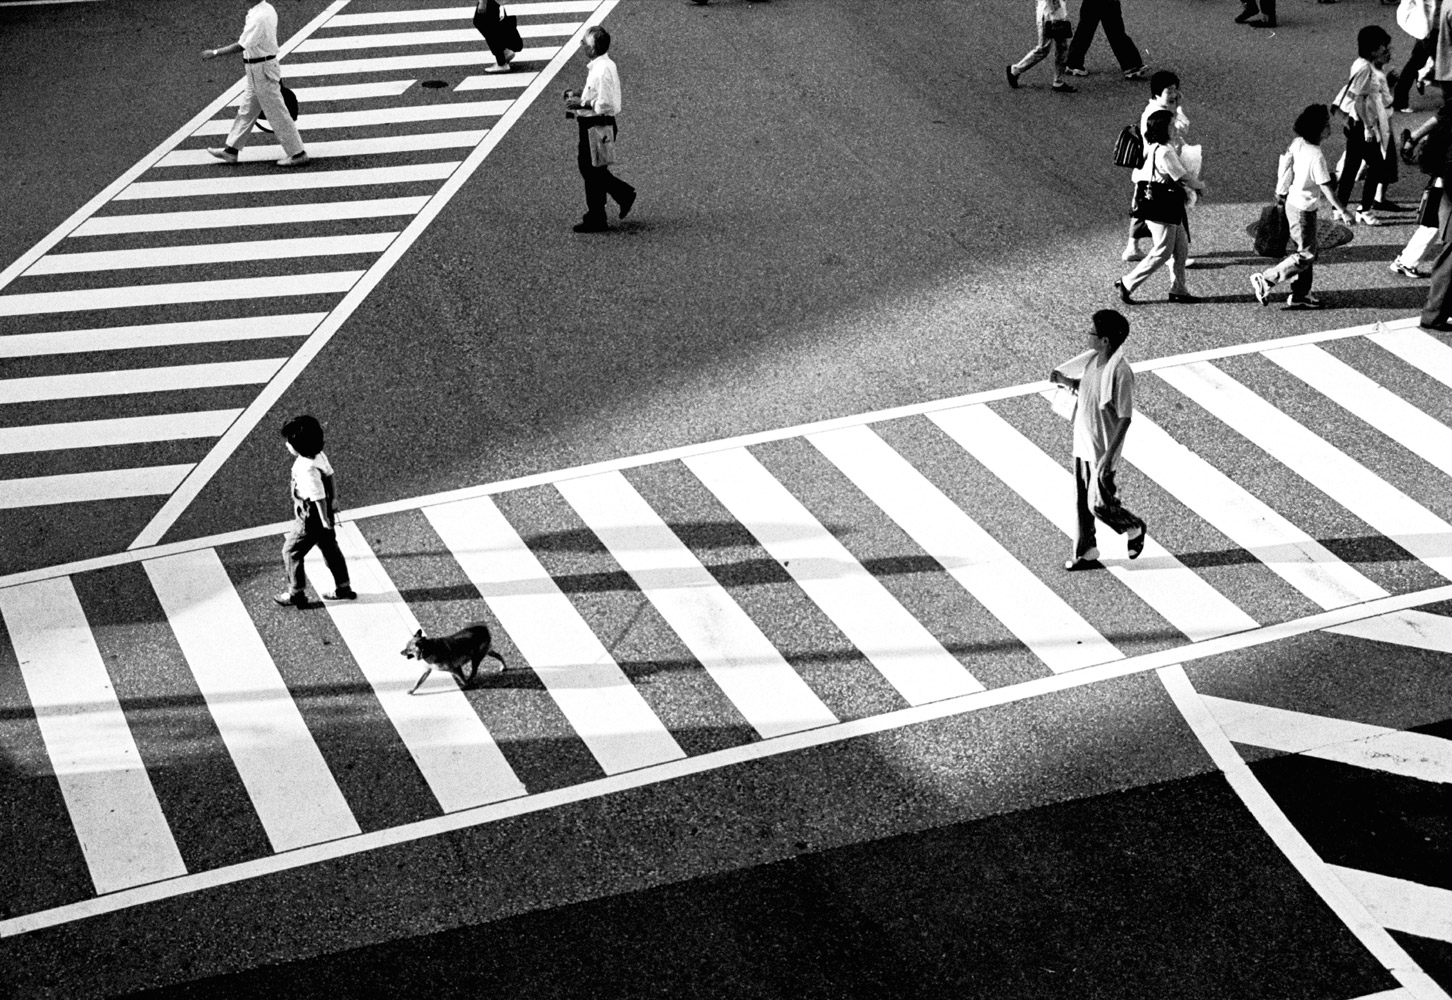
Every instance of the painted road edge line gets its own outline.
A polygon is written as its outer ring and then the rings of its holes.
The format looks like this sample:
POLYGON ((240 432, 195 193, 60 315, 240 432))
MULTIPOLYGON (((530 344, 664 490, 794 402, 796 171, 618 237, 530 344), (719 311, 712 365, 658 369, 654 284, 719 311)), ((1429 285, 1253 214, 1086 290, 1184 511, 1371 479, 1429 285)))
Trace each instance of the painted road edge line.
POLYGON ((620 0, 603 0, 538 75, 488 131, 483 140, 441 186, 427 204, 343 298, 195 468, 129 546, 130 550, 156 545, 215 474, 320 351, 425 230, 570 59, 585 31, 602 22, 620 0))
MULTIPOLYGON (((164 880, 0 921, 0 940, 146 904, 474 827, 748 762, 894 730, 1154 670, 1159 670, 1321 629, 1331 625, 1452 598, 1451 584, 1416 593, 1386 598, 1178 648, 1159 651, 861 719, 857 719, 637 769, 566 787, 242 862, 235 865, 164 880)), ((1444 993, 1412 993, 1418 1000, 1433 997, 1449 1000, 1444 993)), ((1202 712, 1210 712, 1195 696, 1202 712)))
POLYGON ((1428 976, 1333 873, 1295 828, 1246 765, 1179 664, 1171 664, 1157 670, 1158 677, 1183 718, 1247 810, 1302 877, 1359 941, 1416 1000, 1452 1000, 1444 991, 1428 976))

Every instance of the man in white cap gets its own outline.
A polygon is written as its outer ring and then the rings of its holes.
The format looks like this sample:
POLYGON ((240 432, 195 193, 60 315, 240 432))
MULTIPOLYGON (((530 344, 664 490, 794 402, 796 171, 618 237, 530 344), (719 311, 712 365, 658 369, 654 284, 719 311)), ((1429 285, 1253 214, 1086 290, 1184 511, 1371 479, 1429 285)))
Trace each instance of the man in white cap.
POLYGON ((267 0, 251 5, 249 0, 243 1, 249 5, 243 30, 238 41, 224 47, 202 51, 202 58, 208 60, 241 52, 243 59, 246 85, 239 108, 225 146, 209 148, 208 152, 219 160, 235 164, 238 156, 260 114, 264 111, 285 155, 274 162, 277 166, 292 167, 305 163, 308 159, 300 134, 286 106, 281 89, 282 74, 278 58, 277 13, 267 0))

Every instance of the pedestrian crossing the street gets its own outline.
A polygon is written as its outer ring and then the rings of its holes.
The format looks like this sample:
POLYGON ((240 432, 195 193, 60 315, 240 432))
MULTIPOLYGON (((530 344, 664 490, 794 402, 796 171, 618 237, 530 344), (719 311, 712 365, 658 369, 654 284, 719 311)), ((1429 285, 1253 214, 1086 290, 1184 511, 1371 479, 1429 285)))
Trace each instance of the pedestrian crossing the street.
MULTIPOLYGON (((51 783, 55 797, 2 827, 19 831, 47 821, 59 835, 14 848, 38 867, 74 874, 20 898, 0 919, 3 934, 43 926, 76 904, 281 858, 313 858, 390 842, 441 822, 478 823, 562 794, 740 762, 754 754, 848 737, 872 721, 1037 696, 1056 685, 1177 663, 1210 649, 1269 641, 1289 623, 1388 646, 1452 653, 1452 619, 1437 609, 1452 593, 1452 510, 1444 465, 1452 348, 1407 321, 1141 363, 1121 490, 1151 527, 1144 554, 1130 562, 1121 538, 1102 532, 1103 572, 1062 573, 1074 522, 1068 427, 1047 402, 1043 383, 775 432, 346 513, 338 534, 359 599, 280 611, 268 599, 281 580, 271 536, 121 554, 97 569, 33 573, 0 588, 0 747, 13 768, 51 783), (510 667, 466 689, 440 671, 410 696, 421 666, 399 653, 418 627, 438 634, 486 621, 510 667)), ((1230 741, 1446 787, 1452 760, 1444 737, 1205 695, 1205 704, 1230 741)), ((1326 859, 1386 928, 1447 942, 1447 885, 1326 859)), ((316 551, 306 566, 318 593, 333 583, 316 551)))
POLYGON ((135 524, 136 547, 154 544, 302 369, 439 212, 575 51, 584 29, 603 20, 618 0, 538 0, 509 4, 526 44, 511 73, 483 74, 494 60, 472 23, 472 4, 393 4, 383 0, 338 0, 282 46, 284 77, 301 102, 298 122, 311 159, 306 169, 282 171, 271 166, 283 154, 271 137, 255 132, 235 165, 220 164, 206 149, 223 143, 240 99, 241 81, 0 275, 0 354, 11 374, 0 380, 0 404, 16 404, 0 423, 0 451, 8 458, 0 482, 0 509, 45 508, 110 501, 127 505, 111 513, 135 524), (124 417, 107 411, 125 395, 124 417))

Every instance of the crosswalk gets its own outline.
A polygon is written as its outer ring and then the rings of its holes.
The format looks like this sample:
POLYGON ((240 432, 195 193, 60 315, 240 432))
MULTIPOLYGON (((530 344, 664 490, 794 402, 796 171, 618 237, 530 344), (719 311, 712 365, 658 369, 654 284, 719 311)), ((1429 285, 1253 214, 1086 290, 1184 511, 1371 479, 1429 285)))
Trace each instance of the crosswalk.
POLYGON ((282 47, 284 75, 300 100, 299 126, 313 162, 301 171, 272 170, 281 148, 257 132, 234 167, 222 166, 205 151, 227 133, 240 96, 240 83, 0 275, 0 355, 11 374, 0 380, 0 405, 13 409, 0 432, 0 510, 114 502, 110 514, 134 523, 137 546, 154 544, 262 415, 456 192, 571 55, 584 28, 603 19, 618 0, 540 0, 510 4, 526 43, 511 74, 483 75, 493 60, 471 21, 472 4, 337 0, 282 47))
MULTIPOLYGON (((0 748, 59 789, 52 816, 10 817, 13 829, 51 822, 74 844, 77 878, 46 903, 53 906, 195 874, 214 862, 185 832, 200 813, 226 814, 208 795, 240 803, 262 837, 236 847, 228 863, 293 852, 722 752, 800 737, 892 711, 1039 690, 1034 684, 1153 651, 1170 652, 1312 614, 1435 589, 1451 578, 1452 530, 1442 449, 1448 414, 1423 408, 1452 382, 1452 348, 1406 322, 1142 364, 1123 489, 1150 524, 1150 542, 1134 564, 1109 534, 1102 573, 1056 573, 1074 526, 1067 428, 1042 397, 1042 383, 881 416, 877 414, 560 474, 539 485, 434 498, 348 515, 339 532, 359 599, 282 612, 267 600, 279 573, 272 540, 177 549, 92 571, 0 587, 0 681, 0 748), (433 633, 485 620, 512 668, 465 690, 441 672, 410 696, 419 667, 399 652, 423 621, 433 633), (174 793, 188 755, 211 762, 205 787, 174 793), (1384 548, 1367 557, 1344 537, 1348 523, 1384 548), (856 516, 823 507, 825 496, 850 499, 856 516), (360 746, 373 771, 353 775, 360 746), (169 726, 188 733, 183 755, 169 726), (22 750, 33 731, 44 753, 22 750), (147 683, 173 693, 153 701, 147 683)), ((1437 737, 1207 698, 1230 740, 1447 782, 1448 743, 1437 737)), ((1335 625, 1340 634, 1452 652, 1452 617, 1415 609, 1335 625)), ((1433 917, 1381 906, 1408 927, 1444 927, 1443 887, 1423 886, 1433 917)), ((332 581, 316 552, 306 566, 319 591, 332 581)), ((1353 873, 1378 900, 1396 888, 1353 873)), ((228 836, 228 825, 212 817, 209 836, 228 836)))

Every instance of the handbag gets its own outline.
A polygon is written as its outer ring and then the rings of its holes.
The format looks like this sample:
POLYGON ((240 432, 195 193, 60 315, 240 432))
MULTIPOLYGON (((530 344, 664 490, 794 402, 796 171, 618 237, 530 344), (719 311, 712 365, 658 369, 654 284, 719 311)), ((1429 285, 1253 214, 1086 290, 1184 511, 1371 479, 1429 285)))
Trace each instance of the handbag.
POLYGON ((502 47, 516 53, 522 51, 524 47, 523 39, 518 27, 517 16, 513 14, 505 14, 502 7, 499 28, 502 39, 502 47))
POLYGON ((596 125, 589 128, 587 132, 592 165, 596 167, 607 167, 615 162, 614 143, 615 139, 613 126, 596 125))
POLYGON ((1047 20, 1044 24, 1044 38, 1049 39, 1058 39, 1067 41, 1072 37, 1073 31, 1072 22, 1066 18, 1062 19, 1056 18, 1047 20))
POLYGON ((1280 201, 1262 208, 1254 236, 1254 250, 1258 256, 1278 259, 1285 256, 1289 238, 1289 226, 1284 204, 1280 201))
POLYGON ((1182 224, 1185 220, 1185 188, 1177 181, 1155 181, 1154 148, 1147 151, 1146 161, 1136 172, 1134 193, 1130 213, 1133 218, 1168 225, 1182 224))

